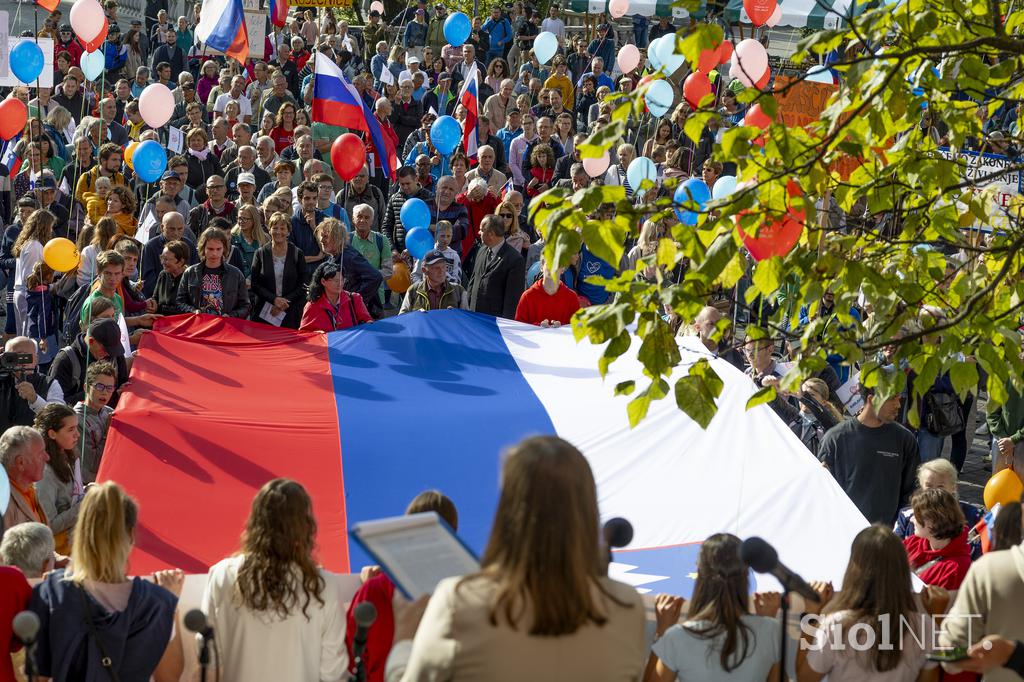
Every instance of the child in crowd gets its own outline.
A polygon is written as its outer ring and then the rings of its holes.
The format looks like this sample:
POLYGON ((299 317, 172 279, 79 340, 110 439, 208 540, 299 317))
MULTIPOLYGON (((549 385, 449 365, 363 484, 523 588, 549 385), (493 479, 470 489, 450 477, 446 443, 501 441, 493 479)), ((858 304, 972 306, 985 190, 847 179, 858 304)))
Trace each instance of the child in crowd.
POLYGON ((84 453, 82 459, 82 477, 84 485, 95 481, 103 452, 113 410, 108 404, 116 386, 115 370, 112 364, 106 361, 97 361, 89 365, 86 372, 85 399, 75 405, 74 410, 78 418, 84 444, 84 453))
MULTIPOLYGON (((450 246, 453 235, 453 225, 448 221, 441 220, 437 222, 435 232, 435 248, 443 253, 448 266, 448 279, 455 283, 461 284, 463 274, 461 268, 461 261, 458 252, 450 246)), ((422 259, 417 259, 412 277, 414 282, 420 282, 423 277, 422 267, 423 267, 422 259)))
POLYGON ((45 369, 59 349, 57 341, 57 317, 51 290, 55 272, 43 261, 38 261, 26 281, 28 313, 27 335, 37 342, 39 354, 38 359, 40 367, 45 369))
POLYGON ((94 225, 107 213, 107 196, 109 195, 112 185, 110 178, 101 176, 95 180, 95 192, 86 193, 83 195, 86 201, 87 214, 90 223, 94 225))

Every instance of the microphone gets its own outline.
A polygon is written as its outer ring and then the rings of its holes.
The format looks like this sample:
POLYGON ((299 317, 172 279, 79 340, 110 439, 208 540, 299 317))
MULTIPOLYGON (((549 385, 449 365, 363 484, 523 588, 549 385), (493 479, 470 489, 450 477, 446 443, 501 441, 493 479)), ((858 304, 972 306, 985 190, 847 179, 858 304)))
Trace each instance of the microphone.
POLYGON ((183 620, 185 626, 188 630, 198 634, 205 638, 213 638, 213 628, 209 626, 205 615, 200 609, 192 609, 186 613, 183 620))
POLYGON ((606 544, 610 548, 620 548, 628 546, 631 542, 633 538, 633 527, 629 521, 620 517, 609 519, 603 526, 603 533, 606 544))
POLYGON ((741 549, 741 559, 757 573, 767 573, 773 575, 783 586, 784 590, 798 593, 806 599, 817 603, 819 596, 806 581, 779 561, 777 551, 767 542, 759 537, 751 537, 743 541, 741 549))
POLYGON ((366 679, 365 662, 363 657, 369 630, 377 618, 377 610, 372 603, 363 601, 356 605, 353 610, 353 619, 356 625, 356 631, 353 638, 353 658, 355 662, 355 680, 361 682, 366 679))
POLYGON ((41 625, 39 617, 32 611, 26 610, 18 613, 12 621, 12 629, 14 633, 26 647, 32 645, 35 641, 41 625))

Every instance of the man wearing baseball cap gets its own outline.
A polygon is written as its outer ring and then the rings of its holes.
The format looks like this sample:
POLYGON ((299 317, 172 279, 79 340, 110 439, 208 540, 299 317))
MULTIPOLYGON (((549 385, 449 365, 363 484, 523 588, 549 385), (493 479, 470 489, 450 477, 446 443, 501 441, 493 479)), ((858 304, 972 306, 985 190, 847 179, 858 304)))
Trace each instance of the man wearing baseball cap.
POLYGON ((468 297, 466 291, 460 284, 450 281, 448 277, 448 263, 442 251, 437 248, 425 254, 422 264, 423 278, 408 289, 400 310, 400 314, 416 310, 423 312, 453 308, 458 309, 467 309, 468 297))
POLYGON ((34 188, 41 208, 48 210, 55 216, 54 237, 68 237, 69 211, 55 201, 57 190, 56 180, 51 170, 43 170, 35 182, 34 188))
POLYGON ((84 382, 87 365, 98 360, 109 360, 117 369, 117 386, 121 385, 127 380, 128 372, 120 327, 114 319, 104 318, 92 322, 86 331, 80 332, 72 344, 61 349, 54 358, 49 371, 48 379, 57 381, 63 390, 66 402, 73 404, 84 398, 84 382))

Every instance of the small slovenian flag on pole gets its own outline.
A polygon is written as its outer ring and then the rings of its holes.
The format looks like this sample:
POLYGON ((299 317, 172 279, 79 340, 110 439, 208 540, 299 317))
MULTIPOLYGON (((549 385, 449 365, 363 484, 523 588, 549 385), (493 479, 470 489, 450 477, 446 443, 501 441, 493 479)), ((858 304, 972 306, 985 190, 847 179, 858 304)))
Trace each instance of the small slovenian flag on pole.
POLYGON ((508 194, 514 191, 513 179, 510 176, 507 181, 503 186, 500 193, 502 199, 504 200, 508 194))
POLYGON ((284 27, 287 22, 287 16, 289 7, 288 0, 270 0, 270 18, 273 25, 279 27, 284 27))
POLYGON ((381 166, 385 176, 393 181, 396 177, 397 155, 394 146, 381 130, 380 124, 352 84, 348 82, 340 68, 328 57, 321 52, 316 60, 315 67, 312 109, 312 121, 334 126, 345 127, 366 132, 377 157, 382 161, 381 166))
POLYGON ((18 135, 6 142, 0 155, 0 164, 3 164, 8 170, 9 176, 12 178, 19 172, 22 161, 16 154, 16 146, 22 135, 18 135))
POLYGON ((240 64, 244 64, 249 54, 248 36, 242 0, 204 0, 200 17, 200 21, 195 30, 195 38, 204 45, 222 52, 226 55, 237 60, 240 64))
POLYGON ((476 161, 478 144, 478 119, 479 115, 478 98, 479 87, 478 82, 478 70, 475 62, 466 77, 465 82, 459 94, 458 101, 466 110, 466 116, 463 126, 463 147, 468 158, 476 161))

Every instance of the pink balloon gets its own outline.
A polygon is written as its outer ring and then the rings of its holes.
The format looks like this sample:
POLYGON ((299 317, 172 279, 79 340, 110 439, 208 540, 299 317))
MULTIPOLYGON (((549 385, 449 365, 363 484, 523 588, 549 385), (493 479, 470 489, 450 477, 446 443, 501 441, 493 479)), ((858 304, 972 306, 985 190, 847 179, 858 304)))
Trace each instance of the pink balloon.
POLYGON ((736 45, 730 70, 730 75, 738 79, 747 87, 753 87, 762 74, 769 68, 767 52, 762 44, 754 39, 746 39, 736 45))
POLYGON ((370 11, 376 10, 383 15, 384 13, 384 4, 379 0, 374 0, 370 6, 370 11))
POLYGON ((610 0, 609 5, 609 12, 612 17, 617 19, 622 17, 628 12, 630 4, 629 0, 610 0))
POLYGON ((161 83, 153 83, 145 88, 139 98, 139 105, 140 113, 147 125, 154 129, 160 128, 169 121, 174 109, 174 97, 172 91, 161 83))
POLYGON ((96 38, 103 29, 105 18, 104 12, 98 0, 76 0, 70 11, 70 20, 73 30, 81 42, 88 43, 96 38))
POLYGON ((583 158, 582 162, 585 170, 590 177, 595 178, 600 176, 605 173, 610 165, 610 157, 606 150, 601 157, 595 158, 583 158))
POLYGON ((781 19, 782 15, 782 9, 781 5, 776 5, 776 6, 770 17, 765 22, 768 27, 774 27, 778 24, 781 19))
POLYGON ((627 74, 637 67, 640 63, 641 57, 640 53, 637 47, 631 43, 626 43, 620 49, 617 58, 618 65, 623 74, 627 74))

